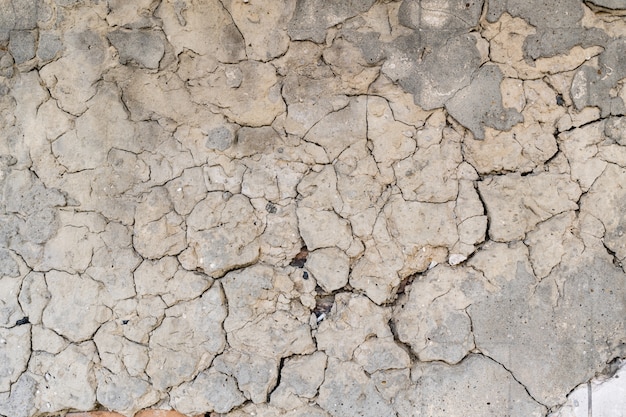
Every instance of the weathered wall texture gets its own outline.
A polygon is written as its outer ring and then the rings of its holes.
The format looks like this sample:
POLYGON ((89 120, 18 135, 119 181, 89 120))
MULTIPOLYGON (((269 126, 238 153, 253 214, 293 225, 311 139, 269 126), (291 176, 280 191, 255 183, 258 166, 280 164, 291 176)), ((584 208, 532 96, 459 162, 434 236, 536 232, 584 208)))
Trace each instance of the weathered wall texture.
POLYGON ((619 0, 380 0, 0 0, 0 415, 18 417, 101 408, 130 415, 145 407, 172 408, 189 415, 215 412, 235 416, 545 416, 565 402, 568 393, 626 353, 626 2, 619 0))

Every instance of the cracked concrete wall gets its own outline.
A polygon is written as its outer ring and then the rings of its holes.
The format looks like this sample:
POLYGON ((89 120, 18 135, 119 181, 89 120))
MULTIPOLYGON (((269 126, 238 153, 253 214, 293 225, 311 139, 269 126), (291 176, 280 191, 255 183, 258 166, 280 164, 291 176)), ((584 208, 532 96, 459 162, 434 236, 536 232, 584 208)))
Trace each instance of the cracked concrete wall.
POLYGON ((188 415, 269 416, 543 416, 560 410, 569 393, 626 355, 626 8, 624 1, 395 0, 0 0, 0 416, 27 417, 106 408, 130 416, 147 407, 177 410, 188 415))

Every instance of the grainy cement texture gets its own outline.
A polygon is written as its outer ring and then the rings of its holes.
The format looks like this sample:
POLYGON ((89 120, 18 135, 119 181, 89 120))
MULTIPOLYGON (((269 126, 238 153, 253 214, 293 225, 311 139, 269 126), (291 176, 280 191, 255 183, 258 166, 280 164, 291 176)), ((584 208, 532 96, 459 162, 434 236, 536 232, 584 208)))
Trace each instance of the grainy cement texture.
POLYGON ((622 0, 104 0, 0 0, 0 416, 24 417, 103 409, 131 415, 144 408, 174 409, 187 415, 348 417, 353 416, 543 416, 558 412, 570 392, 626 357, 626 3, 622 0))

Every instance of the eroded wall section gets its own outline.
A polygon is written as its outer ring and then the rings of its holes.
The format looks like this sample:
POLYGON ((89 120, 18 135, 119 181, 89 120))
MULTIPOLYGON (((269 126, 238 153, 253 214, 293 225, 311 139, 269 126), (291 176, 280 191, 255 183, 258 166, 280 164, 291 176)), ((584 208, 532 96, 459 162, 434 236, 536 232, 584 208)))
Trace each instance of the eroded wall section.
POLYGON ((109 409, 131 416, 143 407, 172 408, 189 415, 216 413, 231 416, 544 416, 559 408, 573 388, 603 372, 608 363, 626 355, 626 16, 626 4, 620 0, 381 0, 0 0, 0 416, 24 417, 75 410, 109 409))

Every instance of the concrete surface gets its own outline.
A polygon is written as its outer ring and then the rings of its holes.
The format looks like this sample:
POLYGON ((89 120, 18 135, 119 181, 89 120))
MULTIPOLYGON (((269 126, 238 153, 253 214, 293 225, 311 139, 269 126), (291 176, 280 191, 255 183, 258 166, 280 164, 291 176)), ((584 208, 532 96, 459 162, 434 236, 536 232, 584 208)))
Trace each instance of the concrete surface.
POLYGON ((0 415, 5 417, 72 416, 400 416, 624 416, 626 339, 626 4, 620 0, 353 0, 0 0, 0 415))

